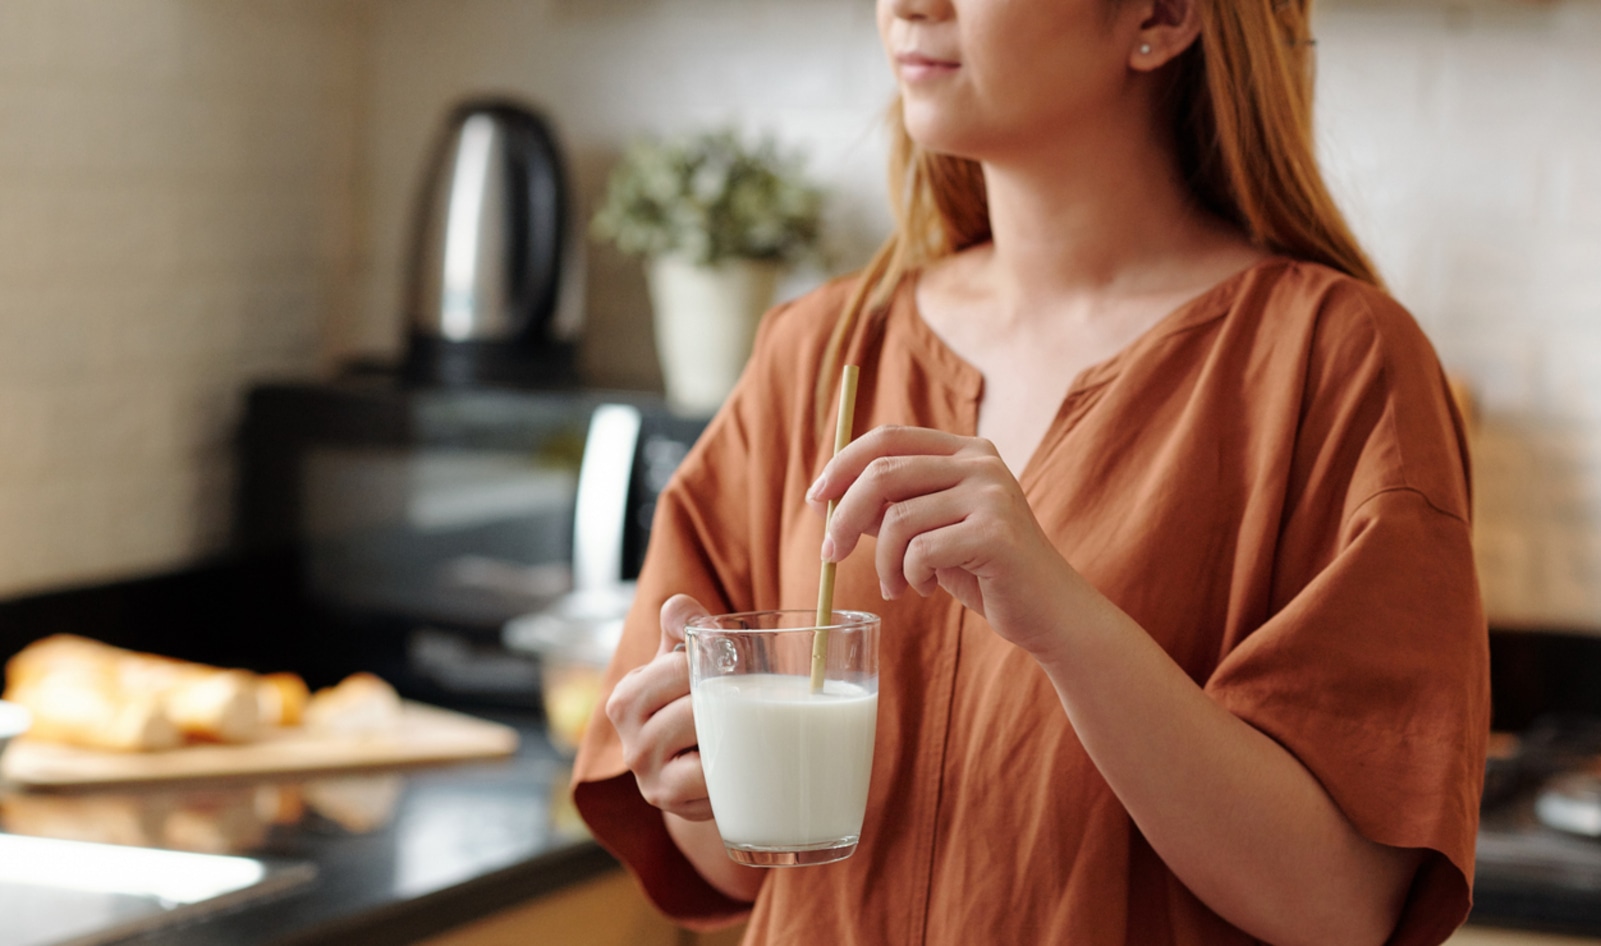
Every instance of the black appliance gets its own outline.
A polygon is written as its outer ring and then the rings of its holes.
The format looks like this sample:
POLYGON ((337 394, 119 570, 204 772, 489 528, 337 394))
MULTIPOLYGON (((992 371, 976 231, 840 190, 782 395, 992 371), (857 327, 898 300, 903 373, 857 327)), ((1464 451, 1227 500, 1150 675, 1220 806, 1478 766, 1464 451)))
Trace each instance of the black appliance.
POLYGON ((495 99, 465 101, 450 113, 432 155, 417 206, 406 287, 407 374, 414 382, 455 384, 494 384, 543 387, 570 385, 576 380, 576 342, 582 323, 582 240, 576 238, 562 151, 550 124, 538 113, 515 102, 495 99))
POLYGON ((655 396, 598 391, 402 385, 381 377, 353 377, 323 384, 270 383, 251 390, 241 430, 239 542, 249 555, 289 560, 311 629, 307 672, 324 678, 357 669, 374 670, 416 698, 536 706, 539 699, 537 661, 504 648, 501 631, 512 618, 549 608, 574 590, 623 584, 638 575, 657 495, 706 422, 675 416, 655 396))
POLYGON ((1472 922, 1482 925, 1601 936, 1601 816, 1601 802, 1587 789, 1601 772, 1601 689, 1595 682, 1601 670, 1601 635, 1592 630, 1508 626, 1491 628, 1490 645, 1494 737, 1486 773, 1476 857, 1472 922))

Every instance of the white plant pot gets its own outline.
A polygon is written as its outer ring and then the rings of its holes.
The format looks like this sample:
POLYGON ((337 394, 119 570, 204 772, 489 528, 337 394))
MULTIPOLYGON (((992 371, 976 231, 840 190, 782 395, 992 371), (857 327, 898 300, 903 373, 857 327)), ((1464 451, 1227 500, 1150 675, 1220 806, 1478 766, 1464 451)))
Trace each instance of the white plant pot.
POLYGON ((646 272, 653 311, 656 342, 670 408, 688 415, 709 415, 722 404, 748 360, 758 322, 772 301, 781 267, 777 263, 734 259, 709 266, 699 265, 682 258, 667 256, 648 260, 646 272))

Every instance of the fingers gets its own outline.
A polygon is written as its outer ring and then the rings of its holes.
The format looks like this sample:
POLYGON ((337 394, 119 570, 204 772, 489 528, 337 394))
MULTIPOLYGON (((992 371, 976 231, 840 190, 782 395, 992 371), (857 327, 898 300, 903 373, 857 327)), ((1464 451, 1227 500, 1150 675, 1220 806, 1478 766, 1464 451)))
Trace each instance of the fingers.
POLYGON ((825 561, 841 561, 854 549, 861 535, 877 535, 883 541, 882 527, 886 521, 914 522, 923 530, 949 525, 975 513, 983 513, 1002 494, 1021 493, 1009 470, 987 441, 954 439, 962 444, 955 454, 877 456, 869 461, 836 501, 821 554, 825 561))
POLYGON ((672 652, 676 646, 684 641, 684 628, 691 618, 708 615, 708 610, 690 595, 678 594, 668 599, 663 605, 660 611, 661 640, 658 651, 658 655, 672 652))
POLYGON ((643 797, 650 805, 693 820, 703 820, 711 815, 704 776, 697 748, 690 699, 684 697, 669 704, 646 721, 631 753, 625 746, 625 761, 634 772, 643 797))
POLYGON ((618 733, 622 745, 624 762, 634 773, 642 795, 649 804, 694 821, 711 818, 694 730, 687 655, 674 649, 684 640, 683 629, 689 619, 708 612, 692 597, 678 594, 665 602, 660 612, 661 638, 657 655, 648 663, 629 672, 618 683, 607 702, 606 711, 618 733))
POLYGON ((888 504, 951 487, 965 474, 945 464, 952 459, 989 457, 1000 460, 989 442, 925 428, 882 425, 852 442, 831 459, 808 492, 807 501, 818 508, 830 500, 838 500, 822 550, 824 560, 838 562, 853 550, 860 534, 876 534, 880 518, 888 504))
POLYGON ((960 567, 963 563, 949 561, 950 533, 968 519, 968 510, 962 508, 950 489, 931 495, 920 495, 885 507, 877 532, 878 540, 875 550, 875 566, 885 599, 895 598, 908 587, 925 596, 931 593, 937 585, 935 569, 942 567, 960 567))
POLYGON ((881 426, 854 440, 832 458, 807 493, 808 502, 818 504, 841 497, 849 486, 859 477, 871 462, 881 457, 906 456, 952 456, 981 442, 926 428, 895 426, 881 426))
POLYGON ((699 751, 691 750, 673 759, 660 770, 658 787, 648 793, 641 784, 641 791, 647 802, 658 808, 691 821, 710 821, 713 815, 706 789, 699 751))
POLYGON ((888 456, 872 459, 836 504, 828 525, 828 545, 823 554, 826 561, 840 561, 851 552, 862 534, 879 535, 885 518, 904 514, 899 505, 942 494, 958 484, 968 472, 961 463, 944 456, 888 456))
MULTIPOLYGON (((638 727, 668 704, 690 693, 688 657, 680 652, 668 652, 657 656, 650 662, 627 673, 618 683, 608 703, 608 715, 612 713, 611 703, 617 703, 619 711, 627 717, 626 721, 638 727)), ((614 722, 621 726, 622 722, 614 718, 614 722)))
POLYGON ((1015 478, 988 441, 913 428, 878 428, 846 448, 827 465, 809 499, 835 499, 822 550, 823 560, 839 562, 853 551, 862 535, 876 535, 875 566, 885 598, 893 598, 910 588, 925 596, 944 584, 961 599, 982 611, 975 579, 983 567, 1014 552, 1015 539, 1025 533, 1033 515, 1015 478))
POLYGON ((943 584, 949 583, 961 576, 958 584, 947 588, 960 599, 992 553, 993 544, 982 526, 971 520, 952 525, 916 533, 907 544, 904 557, 897 562, 900 569, 898 577, 917 593, 926 596, 943 584))
POLYGON ((685 654, 668 651, 622 677, 606 704, 606 712, 617 731, 622 745, 624 763, 633 771, 643 797, 651 804, 695 821, 710 817, 698 752, 689 689, 689 672, 685 654))

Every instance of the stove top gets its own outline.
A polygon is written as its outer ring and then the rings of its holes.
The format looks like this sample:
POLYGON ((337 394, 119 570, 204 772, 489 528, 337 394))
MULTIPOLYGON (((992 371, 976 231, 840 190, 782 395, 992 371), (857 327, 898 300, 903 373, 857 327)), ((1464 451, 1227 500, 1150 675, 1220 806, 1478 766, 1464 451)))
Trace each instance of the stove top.
POLYGON ((1601 936, 1601 837, 1601 758, 1601 718, 1582 716, 1544 716, 1518 735, 1498 735, 1492 743, 1482 807, 1476 862, 1474 920, 1484 923, 1601 936))

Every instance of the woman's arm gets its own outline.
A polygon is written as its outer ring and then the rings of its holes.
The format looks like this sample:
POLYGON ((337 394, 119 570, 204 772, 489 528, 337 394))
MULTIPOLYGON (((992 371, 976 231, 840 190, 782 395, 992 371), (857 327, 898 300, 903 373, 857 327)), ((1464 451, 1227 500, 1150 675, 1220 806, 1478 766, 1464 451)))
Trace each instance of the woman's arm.
POLYGON ((1256 937, 1285 946, 1301 943, 1379 944, 1389 939, 1423 853, 1380 845, 1359 834, 1314 777, 1290 752, 1210 699, 1139 626, 1074 574, 1057 607, 1073 619, 1063 621, 1059 647, 1036 656, 1049 676, 1083 745, 1148 841, 1179 878, 1213 910, 1256 937))
POLYGON ((867 533, 878 536, 875 564, 887 598, 911 589, 925 596, 941 586, 987 619, 997 632, 1032 655, 1047 672, 1084 747, 1143 834, 1179 879, 1218 914, 1257 938, 1288 946, 1300 943, 1380 944, 1390 936, 1422 854, 1376 844, 1359 834, 1308 770, 1288 751, 1213 701, 1140 627, 1071 568, 1043 534, 1012 474, 987 442, 927 430, 879 427, 847 447, 827 467, 807 497, 815 503, 839 500, 824 543, 823 556, 837 562, 867 533))
POLYGON ((703 878, 720 892, 733 899, 753 903, 767 872, 762 869, 744 866, 732 860, 729 856, 714 821, 692 821, 664 811, 663 816, 669 833, 680 850, 703 878))

